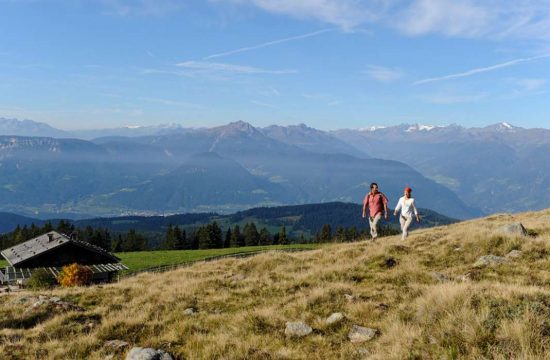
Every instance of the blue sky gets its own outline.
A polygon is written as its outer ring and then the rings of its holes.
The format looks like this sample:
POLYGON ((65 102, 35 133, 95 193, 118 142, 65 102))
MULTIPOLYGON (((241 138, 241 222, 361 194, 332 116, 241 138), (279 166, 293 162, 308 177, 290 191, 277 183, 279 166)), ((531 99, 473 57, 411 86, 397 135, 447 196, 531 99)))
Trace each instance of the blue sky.
POLYGON ((320 129, 353 128, 404 123, 445 124, 456 123, 466 126, 482 126, 503 121, 526 127, 550 127, 550 0, 466 0, 462 1, 440 0, 212 0, 208 1, 146 0, 0 0, 0 117, 28 118, 66 129, 73 129, 177 123, 187 126, 212 126, 242 119, 258 126, 305 123, 320 129))

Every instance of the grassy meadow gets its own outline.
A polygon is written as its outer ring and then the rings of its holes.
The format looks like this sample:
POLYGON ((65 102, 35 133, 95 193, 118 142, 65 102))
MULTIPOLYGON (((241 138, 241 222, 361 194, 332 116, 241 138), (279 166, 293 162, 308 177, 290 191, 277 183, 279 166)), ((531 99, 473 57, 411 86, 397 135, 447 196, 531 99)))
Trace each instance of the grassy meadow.
MULTIPOLYGON (((246 247, 219 249, 197 250, 160 250, 154 251, 126 252, 116 253, 115 255, 120 258, 122 262, 129 267, 129 272, 138 271, 148 268, 153 267, 177 264, 198 261, 211 257, 216 256, 230 255, 238 253, 246 253, 270 250, 297 249, 307 250, 317 248, 321 245, 318 244, 296 244, 292 245, 255 246, 246 247)), ((7 261, 0 259, 0 268, 8 265, 7 261)))
POLYGON ((103 359, 111 354, 116 359, 124 359, 129 349, 115 350, 105 343, 110 340, 124 340, 132 346, 151 347, 168 351, 177 359, 544 359, 550 352, 550 209, 542 212, 513 215, 498 215, 437 228, 417 230, 404 242, 397 236, 355 243, 327 245, 313 251, 290 253, 274 252, 241 259, 230 258, 203 263, 161 274, 144 273, 111 285, 72 288, 0 296, 0 353, 4 359, 103 359), (53 311, 40 307, 31 309, 25 298, 40 294, 58 296, 81 307, 83 311, 53 311), (499 226, 520 220, 536 237, 522 237, 499 234, 499 226), (286 337, 285 330, 286 321, 302 321, 313 327, 313 332, 302 338, 286 337), (374 339, 361 343, 351 342, 347 336, 354 325, 376 329, 378 334, 374 339), (472 265, 483 255, 505 256, 512 250, 522 251, 502 264, 480 267, 472 265), (324 320, 335 311, 345 313, 345 321, 328 326, 324 320), (198 311, 191 315, 184 310, 191 307, 198 311))

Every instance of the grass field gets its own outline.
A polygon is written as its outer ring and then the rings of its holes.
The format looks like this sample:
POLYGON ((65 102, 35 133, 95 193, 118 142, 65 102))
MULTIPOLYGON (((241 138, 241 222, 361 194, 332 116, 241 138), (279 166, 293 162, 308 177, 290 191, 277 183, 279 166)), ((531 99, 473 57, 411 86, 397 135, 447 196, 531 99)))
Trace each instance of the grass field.
POLYGON ((176 359, 269 359, 273 360, 316 359, 500 359, 548 359, 550 352, 550 210, 514 215, 503 214, 436 228, 415 230, 405 242, 396 235, 373 241, 326 245, 311 251, 291 253, 272 252, 241 259, 231 258, 197 264, 161 274, 146 273, 112 284, 87 287, 65 288, 0 296, 0 352, 2 359, 83 359, 98 360, 113 356, 114 360, 125 359, 130 348, 118 350, 109 345, 108 340, 124 340, 132 346, 167 350, 176 359), (314 331, 302 338, 288 336, 285 331, 288 321, 307 323, 314 331), (502 233, 498 228, 520 220, 534 236, 516 236, 502 233), (38 302, 40 295, 54 296, 79 306, 68 310, 38 302), (356 326, 370 328, 375 336, 368 339, 349 338, 356 326), (334 312, 346 314, 342 322, 329 324, 325 320, 334 312), (493 265, 477 265, 478 258, 488 255, 500 261, 493 265), (187 308, 197 309, 195 313, 188 313, 187 308))
POLYGON ((184 263, 202 260, 209 257, 228 255, 239 253, 246 253, 269 250, 296 249, 301 249, 305 250, 318 248, 321 245, 315 244, 298 244, 294 245, 255 246, 247 247, 219 249, 197 250, 165 250, 137 252, 117 253, 116 255, 121 259, 122 263, 129 267, 130 272, 144 269, 152 267, 184 263))
MULTIPOLYGON (((321 245, 315 244, 297 244, 293 245, 256 246, 235 248, 200 250, 168 250, 116 253, 115 255, 121 258, 122 263, 129 267, 129 272, 138 271, 148 268, 167 265, 180 264, 190 262, 199 261, 210 257, 228 255, 239 253, 246 253, 270 250, 295 249, 301 249, 305 250, 318 248, 321 245)), ((4 260, 0 260, 0 268, 7 266, 9 264, 4 260)))

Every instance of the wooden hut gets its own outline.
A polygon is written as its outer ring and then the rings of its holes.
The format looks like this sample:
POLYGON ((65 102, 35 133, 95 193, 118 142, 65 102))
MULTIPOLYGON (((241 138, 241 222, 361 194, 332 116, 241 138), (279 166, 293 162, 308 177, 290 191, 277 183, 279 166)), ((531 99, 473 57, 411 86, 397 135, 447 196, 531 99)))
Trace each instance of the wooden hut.
POLYGON ((0 271, 0 281, 4 283, 24 282, 24 280, 31 276, 33 271, 41 268, 45 269, 57 277, 63 266, 75 263, 86 266, 93 272, 93 282, 109 282, 118 271, 127 269, 116 256, 101 248, 85 242, 77 240, 56 231, 52 231, 4 250, 0 253, 11 265, 0 271))

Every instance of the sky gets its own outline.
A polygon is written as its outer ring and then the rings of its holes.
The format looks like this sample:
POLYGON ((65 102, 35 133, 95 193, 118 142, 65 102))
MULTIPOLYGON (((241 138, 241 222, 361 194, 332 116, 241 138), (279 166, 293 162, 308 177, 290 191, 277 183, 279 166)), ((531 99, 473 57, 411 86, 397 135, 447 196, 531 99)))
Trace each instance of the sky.
POLYGON ((176 123, 186 126, 213 126, 241 120, 260 126, 304 123, 320 129, 359 128, 376 125, 385 126, 407 123, 442 125, 482 126, 502 122, 524 127, 550 127, 550 0, 202 0, 0 0, 0 117, 36 120, 65 130, 176 123))

